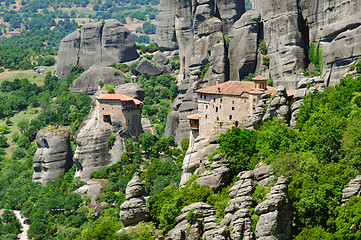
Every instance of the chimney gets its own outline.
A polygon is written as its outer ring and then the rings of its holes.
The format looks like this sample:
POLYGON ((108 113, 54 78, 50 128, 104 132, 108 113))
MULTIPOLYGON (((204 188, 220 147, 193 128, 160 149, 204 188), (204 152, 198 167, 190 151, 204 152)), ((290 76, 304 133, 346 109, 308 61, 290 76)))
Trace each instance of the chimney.
POLYGON ((216 81, 216 85, 219 85, 220 83, 220 79, 217 79, 216 81))

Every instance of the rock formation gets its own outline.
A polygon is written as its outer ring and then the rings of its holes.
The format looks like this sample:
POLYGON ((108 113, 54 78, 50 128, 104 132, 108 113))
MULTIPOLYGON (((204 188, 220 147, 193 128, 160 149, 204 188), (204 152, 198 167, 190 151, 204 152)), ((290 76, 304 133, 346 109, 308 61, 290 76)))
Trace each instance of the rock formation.
POLYGON ((33 177, 33 182, 40 182, 44 187, 48 180, 55 180, 57 176, 67 171, 71 168, 73 163, 72 156, 69 133, 67 129, 49 126, 38 132, 36 137, 36 141, 38 148, 34 156, 33 161, 33 166, 34 170, 33 177))
POLYGON ((195 89, 201 88, 215 84, 218 77, 222 82, 228 79, 228 74, 226 68, 227 63, 226 59, 227 53, 223 35, 229 30, 231 25, 244 13, 244 2, 232 0, 216 1, 174 1, 175 8, 171 7, 172 1, 167 1, 163 0, 160 5, 160 9, 165 9, 160 11, 157 32, 157 43, 163 51, 174 49, 178 46, 181 66, 178 77, 179 85, 179 94, 173 104, 171 112, 168 117, 166 131, 166 135, 176 135, 176 143, 184 138, 188 137, 188 123, 186 116, 195 112, 197 108, 195 89), (206 66, 210 66, 204 77, 200 79, 201 72, 206 66), (173 26, 170 24, 173 20, 173 15, 175 19, 173 26), (162 22, 166 19, 168 19, 167 23, 162 22))
POLYGON ((215 221, 216 221, 215 215, 216 211, 211 205, 206 204, 202 202, 197 202, 185 207, 181 210, 182 214, 175 219, 177 224, 172 230, 168 232, 165 238, 167 240, 176 240, 197 239, 200 237, 207 239, 229 240, 229 233, 230 235, 228 228, 223 226, 217 226, 215 221), (194 213, 195 219, 187 220, 187 217, 190 213, 194 213))
POLYGON ((103 62, 108 62, 112 63, 117 62, 124 62, 136 59, 139 56, 137 52, 133 37, 129 31, 118 20, 110 20, 104 23, 96 22, 86 24, 80 29, 65 37, 60 43, 58 54, 58 59, 56 69, 56 74, 62 78, 67 76, 70 71, 70 66, 75 65, 82 65, 86 70, 96 63, 103 62))
POLYGON ((303 34, 303 27, 300 23, 299 9, 298 6, 297 1, 286 1, 281 4, 276 0, 265 1, 261 0, 254 0, 254 9, 261 13, 263 24, 263 37, 268 49, 268 55, 270 59, 270 63, 269 67, 271 76, 274 80, 275 86, 283 85, 288 89, 295 89, 297 82, 298 74, 303 72, 305 68, 305 40, 303 34))
POLYGON ((249 11, 242 15, 241 19, 236 22, 232 27, 229 33, 229 40, 230 38, 228 55, 230 67, 230 80, 238 80, 242 79, 251 73, 255 72, 257 64, 258 42, 259 41, 258 37, 261 25, 260 24, 261 17, 258 11, 249 11))
POLYGON ((284 119, 288 124, 290 120, 290 111, 289 100, 286 89, 282 86, 277 86, 275 95, 265 94, 261 96, 261 99, 257 105, 253 115, 253 128, 257 129, 265 122, 277 118, 284 119))
POLYGON ((124 83, 125 75, 120 71, 112 67, 108 66, 108 64, 95 64, 87 70, 81 74, 78 78, 74 80, 70 88, 70 93, 76 93, 81 92, 90 95, 94 95, 99 88, 99 81, 103 82, 105 86, 108 85, 112 85, 116 86, 124 83))
POLYGON ((230 170, 228 161, 225 159, 225 155, 223 154, 218 154, 213 157, 213 162, 206 161, 203 163, 202 161, 203 166, 201 165, 194 174, 199 174, 199 178, 195 181, 199 184, 213 190, 215 192, 217 192, 221 190, 221 189, 229 184, 231 180, 230 177, 230 170))
POLYGON ((343 203, 347 202, 350 198, 354 196, 359 197, 360 197, 361 193, 361 175, 359 175, 354 179, 353 179, 348 183, 348 187, 343 189, 342 192, 342 203, 343 203))
POLYGON ((361 33, 361 19, 359 15, 361 8, 359 1, 355 0, 328 1, 312 0, 300 0, 300 8, 302 11, 303 18, 307 21, 309 36, 309 41, 319 43, 323 51, 323 74, 325 74, 326 85, 333 85, 337 83, 342 76, 347 70, 347 67, 355 60, 361 57, 361 41, 360 37, 361 33))
POLYGON ((147 209, 145 200, 143 196, 145 193, 144 185, 141 182, 138 173, 135 173, 132 179, 128 184, 126 190, 126 200, 120 207, 121 211, 120 214, 120 218, 123 223, 125 227, 132 225, 135 225, 141 221, 146 221, 149 217, 147 209))
POLYGON ((265 201, 256 206, 255 213, 260 216, 256 226, 256 239, 259 240, 275 239, 280 240, 286 240, 291 239, 292 233, 292 224, 293 214, 292 205, 288 198, 288 192, 287 179, 280 177, 277 182, 275 186, 271 188, 271 192, 267 195, 265 201))
POLYGON ((139 63, 136 69, 136 70, 139 74, 140 75, 145 74, 143 75, 150 76, 157 76, 162 74, 163 72, 164 71, 150 61, 144 58, 142 58, 139 63))
MULTIPOLYGON (((102 167, 111 165, 117 162, 126 150, 125 145, 126 138, 131 138, 132 136, 128 131, 126 127, 120 124, 116 125, 112 125, 98 120, 98 110, 95 106, 95 100, 93 100, 90 111, 86 118, 83 121, 79 129, 77 137, 77 147, 74 154, 74 161, 77 166, 77 171, 74 177, 80 177, 80 180, 85 181, 89 180, 89 175, 95 171, 99 171, 102 167), (110 147, 107 142, 110 136, 116 136, 116 140, 114 146, 110 147)), ((144 90, 142 90, 138 84, 124 84, 117 87, 116 93, 129 95, 143 101, 144 94, 144 90)))
POLYGON ((96 196, 101 193, 102 193, 108 180, 102 179, 91 179, 86 182, 86 184, 75 190, 74 193, 76 193, 82 195, 87 194, 91 199, 90 207, 91 206, 96 206, 97 204, 95 200, 96 196))

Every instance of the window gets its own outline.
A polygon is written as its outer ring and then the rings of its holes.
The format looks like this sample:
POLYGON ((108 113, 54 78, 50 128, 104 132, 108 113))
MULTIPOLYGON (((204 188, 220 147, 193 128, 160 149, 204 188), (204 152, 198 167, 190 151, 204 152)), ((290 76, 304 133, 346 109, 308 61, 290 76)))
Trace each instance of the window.
POLYGON ((213 98, 214 102, 216 101, 215 97, 214 100, 213 98))
POLYGON ((222 103, 222 99, 220 99, 220 103, 222 103))
POLYGON ((232 120, 232 115, 229 115, 229 120, 232 120))
POLYGON ((232 107, 232 110, 235 110, 235 107, 232 107))
POLYGON ((208 105, 206 105, 206 109, 208 109, 208 105))
POLYGON ((232 104, 234 104, 234 101, 232 101, 232 104))
POLYGON ((104 110, 104 108, 101 109, 104 110))
POLYGON ((218 112, 218 107, 216 107, 216 112, 218 112))
POLYGON ((219 121, 219 117, 215 118, 218 120, 216 121, 219 121))
POLYGON ((207 119, 207 115, 205 115, 206 120, 207 119))

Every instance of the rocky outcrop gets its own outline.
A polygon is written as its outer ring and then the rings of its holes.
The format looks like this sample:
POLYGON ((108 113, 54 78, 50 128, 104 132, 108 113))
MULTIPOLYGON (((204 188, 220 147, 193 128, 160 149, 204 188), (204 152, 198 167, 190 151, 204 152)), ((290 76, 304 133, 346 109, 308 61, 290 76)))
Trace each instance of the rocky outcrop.
POLYGON ((168 232, 165 238, 167 240, 176 240, 197 239, 201 237, 212 240, 226 240, 230 239, 229 234, 230 234, 228 228, 221 226, 216 225, 215 209, 210 205, 206 204, 202 202, 197 202, 183 208, 181 211, 182 214, 176 218, 176 226, 172 230, 168 232), (187 218, 191 214, 194 216, 187 218))
POLYGON ((291 239, 292 233, 292 224, 293 214, 292 205, 288 198, 288 192, 287 179, 280 177, 277 182, 275 186, 271 188, 271 192, 267 195, 265 201, 257 205, 255 209, 255 213, 260 216, 256 226, 256 239, 259 240, 275 239, 280 240, 286 240, 291 239))
POLYGON ((290 120, 290 110, 289 101, 286 89, 282 86, 277 86, 275 95, 267 94, 261 95, 261 99, 257 105, 253 115, 253 128, 257 129, 265 122, 269 120, 275 119, 277 118, 284 119, 287 124, 290 120))
POLYGON ((142 221, 146 221, 149 217, 147 209, 145 200, 143 196, 145 193, 144 184, 141 183, 138 173, 135 173, 132 179, 128 184, 126 190, 126 200, 120 207, 121 211, 120 212, 120 218, 123 223, 125 227, 132 225, 136 225, 138 223, 142 221))
POLYGON ((82 195, 87 194, 91 199, 90 207, 91 206, 96 206, 97 204, 95 200, 97 195, 103 192, 103 191, 108 180, 104 179, 91 179, 86 182, 86 184, 75 190, 74 193, 76 193, 82 195))
POLYGON ((73 163, 72 156, 69 133, 67 129, 49 126, 38 132, 36 137, 36 141, 38 148, 34 155, 33 162, 34 173, 32 178, 33 182, 40 182, 44 187, 49 180, 54 180, 61 174, 66 172, 71 168, 73 163))
POLYGON ((258 42, 258 35, 261 27, 260 23, 261 17, 258 11, 249 11, 242 15, 241 19, 236 22, 232 27, 229 33, 229 37, 230 41, 228 54, 230 71, 230 80, 235 81, 240 80, 244 78, 249 74, 255 72, 257 64, 258 42))
POLYGON ((343 204, 348 201, 351 197, 356 196, 356 197, 360 197, 361 193, 361 175, 359 175, 354 179, 353 179, 348 183, 348 187, 343 189, 342 192, 342 202, 343 204))
POLYGON ((96 63, 103 62, 108 62, 112 63, 117 62, 124 62, 136 59, 139 56, 137 52, 133 37, 129 31, 118 20, 110 20, 104 23, 96 22, 86 24, 80 29, 64 38, 60 43, 58 54, 58 59, 56 69, 56 74, 62 78, 67 76, 70 71, 70 66, 75 65, 82 65, 86 70, 96 63))
POLYGON ((147 76, 157 76, 162 74, 163 72, 164 71, 150 61, 144 58, 142 58, 139 63, 137 67, 136 66, 136 71, 137 71, 139 75, 141 75, 143 74, 147 76))
MULTIPOLYGON (((133 137, 124 125, 120 124, 112 125, 98 120, 98 110, 95 105, 95 100, 93 100, 90 111, 83 121, 79 129, 76 141, 77 141, 77 147, 74 154, 74 161, 77 166, 77 171, 74 177, 78 177, 83 181, 89 180, 89 175, 95 171, 99 171, 102 167, 111 165, 117 162, 120 158, 122 154, 126 151, 125 144, 126 139, 133 137), (116 136, 116 140, 113 146, 109 146, 107 142, 110 136, 116 136)), ((116 93, 129 95, 143 101, 144 92, 138 84, 131 83, 129 84, 124 84, 117 87, 116 93)))
POLYGON ((76 93, 81 92, 88 95, 94 95, 99 88, 99 81, 103 82, 105 86, 108 85, 112 85, 116 86, 124 83, 125 75, 120 71, 112 67, 108 66, 108 64, 95 64, 87 70, 81 74, 78 78, 74 80, 70 88, 70 93, 76 93))
POLYGON ((231 179, 230 178, 230 171, 229 164, 224 154, 218 154, 213 157, 213 162, 206 161, 201 163, 201 165, 194 174, 199 174, 199 178, 195 181, 199 184, 213 190, 215 192, 219 191, 230 183, 231 179))
POLYGON ((261 13, 263 24, 263 34, 262 34, 268 49, 268 56, 270 59, 270 63, 269 67, 271 76, 274 81, 275 86, 283 85, 288 89, 295 89, 298 79, 298 74, 303 72, 305 68, 305 54, 304 50, 305 44, 305 40, 303 34, 303 26, 300 21, 299 10, 297 1, 286 1, 281 4, 276 0, 265 1, 261 0, 254 0, 254 9, 261 13))
POLYGON ((361 8, 359 1, 355 0, 343 0, 339 1, 323 0, 300 0, 300 7, 303 17, 307 22, 309 30, 309 40, 315 42, 319 43, 323 51, 323 74, 326 74, 325 78, 327 86, 336 84, 346 71, 349 64, 361 56, 361 41, 360 37, 361 33, 361 19, 359 15, 361 8))

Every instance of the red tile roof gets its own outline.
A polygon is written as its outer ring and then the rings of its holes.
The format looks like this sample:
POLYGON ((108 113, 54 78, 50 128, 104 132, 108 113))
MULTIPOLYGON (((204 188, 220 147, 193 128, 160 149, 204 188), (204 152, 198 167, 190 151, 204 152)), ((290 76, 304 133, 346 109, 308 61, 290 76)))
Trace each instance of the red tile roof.
POLYGON ((267 86, 266 92, 260 89, 256 91, 252 91, 254 90, 254 86, 253 82, 241 81, 228 81, 228 82, 200 89, 195 92, 200 93, 219 95, 227 95, 240 96, 244 93, 273 93, 275 92, 275 88, 267 86))
POLYGON ((193 114, 195 115, 189 115, 186 117, 190 120, 199 120, 199 115, 197 114, 193 114))
POLYGON ((258 76, 252 79, 254 80, 258 81, 256 80, 261 81, 259 80, 265 81, 268 79, 262 76, 258 76))
POLYGON ((144 103, 139 100, 134 98, 133 97, 122 94, 101 94, 95 97, 99 100, 112 100, 129 101, 133 101, 134 104, 139 105, 144 103))
POLYGON ((287 95, 290 96, 294 96, 297 91, 298 90, 287 90, 287 95))
POLYGON ((111 114, 107 113, 103 113, 104 116, 109 116, 111 114))

